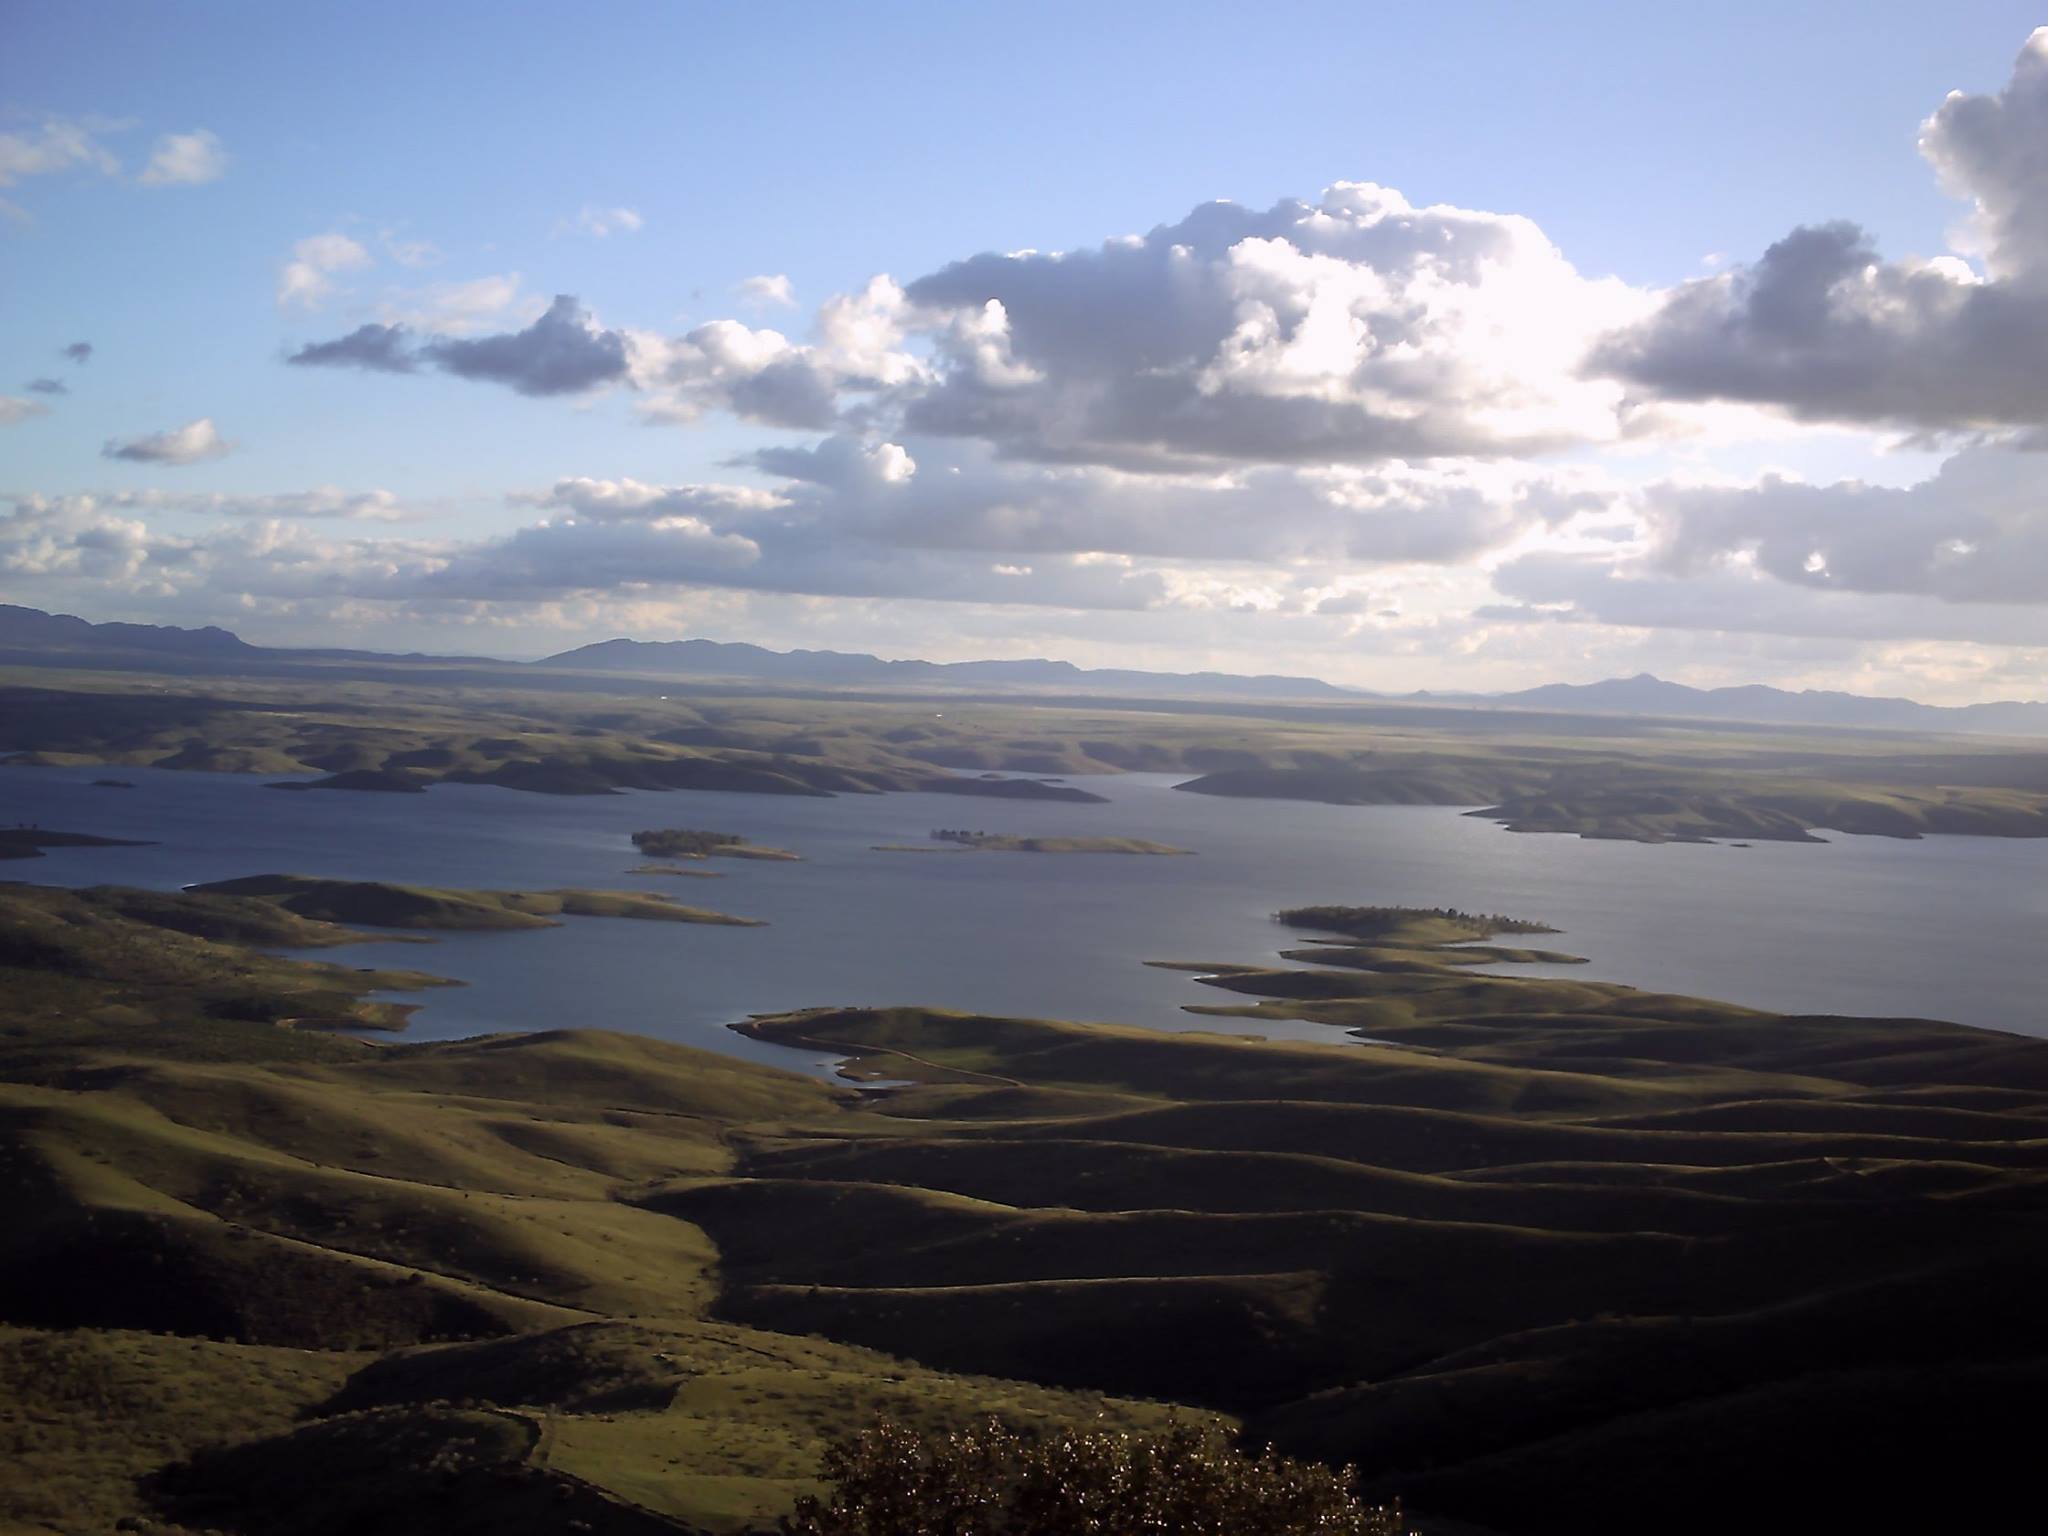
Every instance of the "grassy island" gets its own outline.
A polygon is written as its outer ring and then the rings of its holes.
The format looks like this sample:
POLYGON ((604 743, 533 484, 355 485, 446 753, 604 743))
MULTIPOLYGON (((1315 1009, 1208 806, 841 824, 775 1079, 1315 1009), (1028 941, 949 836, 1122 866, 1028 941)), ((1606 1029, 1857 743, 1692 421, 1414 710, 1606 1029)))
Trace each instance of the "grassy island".
MULTIPOLYGON (((1287 909, 1275 914, 1275 922, 1311 933, 1342 935, 1336 939, 1317 937, 1311 940, 1314 947, 1281 951, 1284 959, 1361 970, 1413 972, 1492 964, 1584 964, 1584 957, 1548 950, 1498 946, 1481 942, 1501 934, 1534 935, 1558 932, 1547 924, 1495 914, 1472 913, 1453 908, 1362 907, 1321 905, 1287 909)), ((1259 967, 1181 966, 1215 974, 1259 975, 1259 967)))
POLYGON ((630 836, 635 849, 652 858, 679 859, 732 858, 783 861, 795 861, 801 856, 791 851, 752 843, 739 834, 680 828, 638 830, 630 836))
POLYGON ((381 882, 333 880, 301 875, 278 874, 246 877, 190 887, 193 892, 259 899, 304 917, 334 923, 409 929, 480 930, 549 927, 563 914, 738 926, 759 926, 758 921, 680 904, 668 897, 649 893, 568 889, 531 892, 513 892, 426 888, 381 882))
POLYGON ((949 829, 934 829, 929 843, 908 845, 877 845, 873 851, 926 853, 982 851, 1067 854, 1184 855, 1192 851, 1138 838, 1086 836, 1028 836, 949 829))
POLYGON ((1488 939, 1500 934, 1551 934, 1559 931, 1543 923, 1495 914, 1479 914, 1446 907, 1426 908, 1318 905, 1285 909, 1275 914, 1275 921, 1291 927, 1343 934, 1350 938, 1416 944, 1441 944, 1488 939))

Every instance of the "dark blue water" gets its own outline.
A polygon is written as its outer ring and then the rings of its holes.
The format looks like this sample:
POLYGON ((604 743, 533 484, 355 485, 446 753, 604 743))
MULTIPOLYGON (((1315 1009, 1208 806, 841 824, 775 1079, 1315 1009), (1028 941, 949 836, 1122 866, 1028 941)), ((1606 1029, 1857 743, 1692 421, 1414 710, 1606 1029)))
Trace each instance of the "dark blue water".
POLYGON ((1275 908, 1315 901, 1462 906, 1541 918, 1565 931, 1543 943, 1589 957, 1581 975, 1790 1011, 1937 1017, 2048 1036, 2037 955, 2048 928, 2048 842, 1976 838, 1886 839, 1838 836, 1825 845, 1657 846, 1514 834, 1456 811, 1216 799, 1173 792, 1165 775, 1089 779, 1111 804, 1001 803, 928 795, 786 798, 708 792, 563 799, 485 787, 441 786, 423 795, 278 792, 249 777, 120 768, 135 790, 90 788, 109 769, 0 769, 0 821, 158 840, 153 847, 62 850, 0 868, 3 877, 60 884, 125 883, 161 887, 273 871, 477 888, 639 888, 769 922, 757 930, 569 918, 559 930, 440 936, 434 946, 341 951, 355 962, 416 965, 470 984, 425 995, 412 1034, 433 1039, 488 1030, 596 1026, 630 1030, 797 1065, 806 1058, 743 1040, 722 1027, 751 1013, 822 1004, 918 1004, 1173 1028, 1241 1026, 1183 1014, 1181 1004, 1234 1001, 1145 959, 1265 963, 1290 937, 1269 920, 1275 908), (921 843, 932 826, 967 824, 998 833, 1134 835, 1198 851, 1194 858, 873 852, 874 843, 921 843), (804 863, 712 861, 720 880, 632 876, 631 830, 660 824, 712 827, 801 852, 804 863))

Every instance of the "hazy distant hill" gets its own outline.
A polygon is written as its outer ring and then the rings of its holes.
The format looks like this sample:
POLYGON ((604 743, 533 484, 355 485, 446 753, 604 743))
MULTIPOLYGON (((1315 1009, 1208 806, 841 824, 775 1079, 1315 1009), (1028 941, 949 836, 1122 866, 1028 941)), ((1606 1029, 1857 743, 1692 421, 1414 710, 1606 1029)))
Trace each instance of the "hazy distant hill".
POLYGON ((1703 690, 1645 674, 1584 685, 1554 684, 1492 697, 1486 701, 1502 707, 1851 727, 2017 734, 2048 734, 2048 702, 2003 701, 1956 707, 1933 706, 1902 698, 1872 697, 1832 691, 1787 691, 1757 684, 1703 690))
POLYGON ((0 603, 0 663, 218 674, 285 675, 316 665, 328 673, 406 681, 431 668, 437 682, 487 684, 543 674, 549 688, 612 688, 591 673, 764 682, 790 688, 881 687, 1047 690, 1077 696, 1394 703, 1777 725, 2048 736, 2048 701, 2003 701, 1955 707, 1829 691, 1789 691, 1761 685, 1700 689, 1643 674, 1582 685, 1554 684, 1503 694, 1425 693, 1394 695, 1344 688, 1311 677, 1089 669, 1050 659, 940 663, 820 650, 777 651, 755 645, 698 639, 660 642, 615 638, 526 663, 490 658, 256 646, 223 629, 98 622, 0 603))
POLYGON ((360 650, 276 648, 249 644, 232 632, 216 626, 189 628, 117 622, 94 623, 72 615, 53 614, 29 607, 0 603, 0 662, 12 665, 104 666, 121 669, 231 673, 245 670, 268 674, 301 663, 363 662, 381 665, 427 662, 505 667, 511 664, 489 658, 442 657, 360 650))
POLYGON ((64 651, 173 653, 196 657, 257 656, 262 649, 248 644, 227 630, 211 626, 195 629, 125 623, 92 623, 74 616, 52 614, 26 607, 0 603, 0 650, 22 649, 64 651))
POLYGON ((1266 697, 1352 699, 1362 695, 1313 678, 1265 675, 1246 676, 1209 672, 1187 674, 1118 669, 1084 669, 1067 662, 1042 659, 940 663, 917 660, 890 661, 867 654, 801 650, 780 652, 753 645, 702 640, 647 642, 620 638, 581 647, 534 663, 539 667, 765 680, 788 683, 845 685, 1050 687, 1083 692, 1200 693, 1266 697))

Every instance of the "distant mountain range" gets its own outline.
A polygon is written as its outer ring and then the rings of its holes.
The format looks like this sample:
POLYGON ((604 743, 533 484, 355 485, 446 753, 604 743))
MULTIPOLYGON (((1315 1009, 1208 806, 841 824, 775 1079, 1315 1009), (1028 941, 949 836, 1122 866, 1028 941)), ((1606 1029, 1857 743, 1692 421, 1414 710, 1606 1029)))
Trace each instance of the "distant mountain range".
POLYGON ((1552 684, 1513 693, 1458 699, 1468 705, 1581 713, 1621 714, 1782 724, 2031 735, 2048 733, 2048 702, 2003 701, 1953 707, 1928 705, 1909 699, 1815 690, 1789 691, 1761 685, 1700 689, 1643 674, 1584 685, 1552 684))
POLYGON ((14 665, 35 664, 86 665, 97 659, 164 670, 166 661, 187 661, 205 670, 222 671, 244 664, 266 670, 276 663, 339 661, 361 661, 381 664, 422 662, 501 666, 509 664, 489 658, 443 657, 358 650, 277 648, 253 645, 220 627, 187 628, 116 622, 94 623, 72 615, 54 614, 29 607, 0 603, 0 662, 14 665))
POLYGON ((0 649, 41 648, 64 651, 167 653, 200 657, 255 656, 261 651, 227 630, 212 626, 196 629, 113 622, 93 623, 72 615, 53 614, 27 607, 0 603, 0 649))
POLYGON ((1778 725, 2036 736, 2048 736, 2048 702, 2003 701, 1955 707, 1829 691, 1788 691, 1761 685, 1700 689, 1643 674, 1584 685, 1554 684, 1502 694, 1370 693, 1307 677, 1090 669, 1048 659, 938 663, 829 651, 776 651, 745 643, 612 639, 530 662, 344 650, 252 646, 228 630, 94 622, 0 603, 0 663, 266 675, 351 662, 393 681, 429 668, 438 681, 484 682, 547 674, 553 686, 576 686, 577 675, 608 674, 756 682, 790 688, 833 687, 983 689, 1133 697, 1391 703, 1778 725))
POLYGON ((1309 677, 1247 676, 1218 673, 1168 673, 1118 669, 1084 669, 1067 662, 1042 659, 937 663, 920 660, 885 660, 869 654, 803 650, 780 652, 749 644, 693 640, 661 642, 615 639, 570 650, 532 664, 539 667, 747 679, 814 685, 1056 689, 1067 692, 1170 693, 1301 699, 1357 699, 1360 693, 1309 677))

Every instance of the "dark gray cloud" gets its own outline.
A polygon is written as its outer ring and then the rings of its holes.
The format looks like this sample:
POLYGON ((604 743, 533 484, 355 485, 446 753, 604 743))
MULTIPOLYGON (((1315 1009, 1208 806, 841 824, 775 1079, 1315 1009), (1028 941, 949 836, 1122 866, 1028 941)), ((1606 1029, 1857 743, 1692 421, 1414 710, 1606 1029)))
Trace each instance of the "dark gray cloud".
POLYGON ((1531 553, 1504 564, 1491 576, 1495 589, 1514 604, 1479 610, 1478 619, 1602 624, 1647 629, 1743 631, 1864 641, 1917 639, 2028 646, 2048 642, 2048 458, 2010 445, 1985 444, 1958 452, 1927 480, 1899 488, 1848 480, 1819 486, 1771 476, 1752 486, 1654 486, 1641 495, 1641 519, 1649 541, 1642 551, 1531 553))
POLYGON ((1839 222, 1796 228, 1753 264, 1678 287, 1653 316, 1608 336, 1595 350, 1589 364, 1664 399, 1738 401, 1779 406, 1798 418, 1946 430, 2048 425, 2048 154, 2048 27, 2031 36, 2005 89, 1992 96, 1952 94, 1923 127, 1920 147, 1948 190, 1974 204, 1972 241, 1984 256, 1988 277, 1955 259, 1885 262, 1862 228, 1839 222))
POLYGON ((1751 266, 1681 286, 1652 319, 1607 338, 1593 353, 1591 368, 1613 374, 1664 399, 1736 401, 1779 406, 1802 419, 1893 424, 1936 430, 2048 424, 2048 293, 1994 281, 1964 281, 1949 266, 1883 263, 1866 233, 1849 223, 1795 229, 1751 266))
POLYGON ((627 379, 629 350, 625 334, 596 327, 577 298, 560 294, 540 318, 523 330, 469 338, 433 335, 417 341, 405 325, 369 323, 335 340, 305 345, 286 359, 294 365, 348 367, 380 372, 411 373, 427 366, 467 379, 501 383, 524 395, 545 396, 581 393, 627 379))
POLYGON ((2048 604, 2048 457, 2008 447, 1978 446, 1951 457, 1931 479, 1901 489, 1850 481, 1816 486, 1769 476, 1758 485, 1738 488, 1659 487, 1646 498, 1645 514, 1658 540, 1657 564, 1671 576, 1697 575, 1737 558, 1781 583, 1810 590, 1923 596, 1953 603, 2048 604))
POLYGON ((438 337, 422 346, 422 355, 435 366, 463 378, 501 383, 522 394, 537 396, 580 393, 627 377, 628 347, 624 333, 594 327, 587 312, 573 295, 559 295, 539 319, 522 331, 466 339, 438 337))
POLYGON ((825 430, 836 422, 838 410, 835 380, 808 359, 798 357, 775 361, 751 375, 735 380, 728 389, 727 405, 735 414, 767 425, 806 430, 825 430))
POLYGON ((63 380, 50 377, 39 377, 28 381, 25 387, 29 392, 52 396, 61 396, 69 393, 69 387, 63 380))
POLYGON ((404 325, 368 323, 332 341, 306 344, 285 359, 290 364, 304 366, 349 367, 381 372, 406 373, 416 371, 418 365, 408 329, 404 325))
POLYGON ((62 355, 75 364, 84 365, 90 361, 95 351, 93 344, 81 341, 69 344, 62 350, 62 355))

